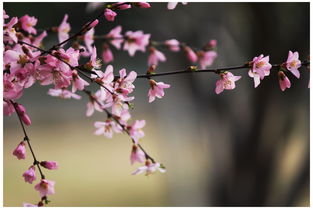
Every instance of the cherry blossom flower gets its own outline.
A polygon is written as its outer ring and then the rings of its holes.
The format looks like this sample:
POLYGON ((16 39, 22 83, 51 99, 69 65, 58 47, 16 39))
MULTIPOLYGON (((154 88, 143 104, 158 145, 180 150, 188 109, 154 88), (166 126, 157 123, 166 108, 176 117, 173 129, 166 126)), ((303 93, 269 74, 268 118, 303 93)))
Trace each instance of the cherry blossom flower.
POLYGON ((286 88, 290 88, 291 87, 291 83, 287 76, 285 75, 283 71, 279 71, 278 74, 279 84, 282 91, 285 91, 286 88))
POLYGON ((132 165, 133 164, 136 162, 143 163, 145 159, 145 154, 137 145, 133 145, 132 148, 130 159, 132 165))
POLYGON ((106 68, 105 72, 99 71, 101 70, 96 70, 94 71, 97 75, 92 74, 91 77, 91 78, 95 79, 96 82, 99 83, 104 86, 109 90, 112 90, 112 83, 114 79, 113 68, 113 66, 112 65, 108 65, 106 68))
POLYGON ((263 80, 265 76, 269 76, 270 72, 270 70, 272 66, 269 62, 269 56, 264 57, 264 55, 262 54, 258 57, 254 57, 253 62, 252 60, 249 64, 251 68, 250 69, 248 72, 248 75, 253 78, 254 78, 254 85, 255 89, 260 83, 260 80, 263 80))
POLYGON ((96 110, 100 112, 103 112, 103 108, 104 104, 103 103, 105 100, 107 95, 104 89, 102 88, 95 93, 95 94, 90 96, 89 98, 89 102, 87 103, 87 107, 86 116, 91 116, 94 112, 94 110, 96 110))
POLYGON ((4 33, 3 40, 5 42, 13 43, 11 42, 17 43, 18 40, 16 36, 16 31, 14 27, 13 26, 18 23, 18 18, 16 17, 12 17, 14 18, 11 18, 10 22, 4 25, 4 30, 3 28, 4 32, 3 30, 4 33))
POLYGON ((301 67, 301 61, 299 60, 299 56, 298 52, 294 52, 294 53, 291 51, 289 51, 287 60, 285 64, 284 65, 290 72, 298 78, 300 78, 300 73, 298 69, 299 68, 301 67))
POLYGON ((197 53, 199 61, 200 67, 203 69, 212 65, 217 56, 217 53, 214 51, 198 51, 197 53))
POLYGON ((29 116, 27 115, 26 110, 24 106, 20 104, 19 103, 16 107, 16 109, 21 118, 21 120, 25 123, 23 124, 30 125, 31 125, 31 121, 29 116))
POLYGON ((50 170, 54 170, 58 169, 58 163, 55 161, 42 161, 41 160, 40 165, 45 168, 50 170))
POLYGON ((41 181, 36 185, 35 186, 35 190, 39 191, 40 195, 41 198, 55 193, 54 188, 55 182, 50 180, 45 179, 41 179, 41 181))
POLYGON ((151 65, 157 65, 159 61, 161 62, 165 62, 166 60, 166 58, 164 54, 153 47, 150 47, 149 52, 150 50, 150 53, 148 59, 148 63, 149 67, 151 65))
POLYGON ((112 8, 113 7, 119 10, 124 10, 132 8, 131 7, 131 5, 129 4, 125 4, 125 2, 120 2, 112 4, 112 8))
POLYGON ((23 175, 25 182, 27 182, 31 184, 32 184, 32 182, 36 180, 35 166, 33 164, 28 170, 23 173, 23 175))
POLYGON ((122 28, 121 26, 117 26, 114 28, 106 35, 105 36, 113 46, 114 46, 118 49, 122 48, 121 47, 121 43, 122 44, 124 40, 123 39, 123 35, 121 35, 122 28))
POLYGON ((184 50, 186 55, 189 61, 193 63, 197 61, 198 59, 197 55, 190 47, 186 46, 185 45, 184 50))
POLYGON ((141 8, 150 8, 151 6, 149 3, 145 2, 138 2, 134 3, 135 6, 141 8))
POLYGON ((118 97, 113 99, 115 103, 119 100, 120 101, 130 101, 134 99, 134 97, 128 97, 128 95, 132 92, 135 87, 133 83, 135 80, 137 76, 137 74, 135 71, 131 71, 127 76, 126 69, 121 69, 119 72, 120 78, 115 82, 114 87, 115 91, 118 95, 118 97))
POLYGON ((71 99, 71 98, 79 100, 80 98, 81 100, 81 96, 70 91, 65 89, 49 89, 48 94, 48 95, 61 98, 64 99, 71 99))
POLYGON ((32 43, 32 45, 39 47, 43 39, 47 36, 47 32, 45 31, 43 31, 40 35, 36 37, 32 43))
POLYGON ((91 29, 87 31, 83 37, 84 42, 89 53, 92 53, 93 48, 92 45, 94 42, 94 32, 95 32, 94 28, 91 28, 91 29))
POLYGON ((15 112, 15 110, 13 104, 11 102, 3 101, 3 111, 4 115, 9 116, 13 113, 15 112))
POLYGON ((221 79, 216 82, 216 88, 215 90, 216 94, 219 94, 225 90, 223 89, 229 90, 233 89, 237 86, 235 86, 235 82, 239 80, 242 77, 240 76, 235 76, 230 72, 225 72, 220 74, 221 78, 221 79))
POLYGON ((156 82, 155 80, 151 79, 149 80, 150 86, 150 88, 148 94, 149 99, 149 103, 153 102, 157 96, 157 98, 162 98, 164 95, 165 94, 164 91, 165 88, 170 88, 170 85, 168 84, 166 84, 162 82, 156 82))
POLYGON ((84 89, 86 85, 87 87, 89 84, 88 82, 84 80, 79 76, 77 71, 75 70, 73 70, 72 73, 72 92, 76 92, 77 90, 81 90, 80 91, 84 89))
POLYGON ((118 13, 116 13, 110 9, 106 8, 104 12, 104 14, 105 18, 109 21, 114 21, 115 17, 117 14, 118 13))
POLYGON ((164 42, 165 44, 169 49, 170 50, 174 52, 176 52, 180 50, 180 43, 175 39, 169 39, 171 40, 167 40, 164 42))
POLYGON ((26 152, 25 143, 22 141, 15 149, 13 152, 13 155, 17 157, 20 161, 20 159, 25 159, 26 157, 26 152))
POLYGON ((36 25, 38 20, 34 17, 30 17, 29 15, 24 15, 24 16, 19 19, 19 20, 21 24, 22 29, 27 32, 31 34, 36 34, 37 32, 35 28, 32 26, 35 26, 36 25))
POLYGON ((141 129, 145 126, 145 120, 137 120, 130 126, 128 126, 128 130, 130 135, 134 141, 135 144, 138 144, 140 138, 144 137, 145 134, 144 133, 141 129))
POLYGON ((114 60, 113 55, 113 54, 110 48, 107 44, 103 44, 102 59, 104 62, 104 63, 108 63, 113 61, 114 60))
POLYGON ((65 14, 63 19, 62 22, 58 28, 58 35, 59 43, 60 43, 69 38, 69 32, 71 29, 70 24, 67 22, 68 18, 68 14, 65 14))
POLYGON ((149 44, 150 34, 144 34, 143 31, 139 31, 131 32, 133 31, 129 31, 125 33, 126 37, 127 37, 125 42, 124 43, 124 50, 128 50, 130 56, 134 56, 135 52, 138 50, 144 52, 145 52, 146 48, 147 45, 149 44))
POLYGON ((100 59, 97 58, 97 50, 95 46, 94 46, 91 53, 90 61, 84 65, 85 67, 86 68, 90 70, 94 69, 98 69, 101 68, 101 63, 100 59))
POLYGON ((112 138, 114 132, 116 133, 120 133, 122 130, 120 126, 116 124, 117 123, 110 119, 108 119, 104 122, 102 122, 98 121, 94 123, 94 127, 95 126, 97 130, 93 133, 96 135, 103 135, 107 137, 108 138, 112 138))
POLYGON ((11 74, 6 73, 4 74, 3 75, 3 98, 9 100, 13 99, 17 99, 21 97, 23 92, 23 86, 19 85, 15 80, 15 76, 11 74))
POLYGON ((166 172, 167 171, 163 168, 162 167, 160 163, 152 163, 151 160, 146 160, 145 165, 145 166, 140 167, 135 171, 131 174, 134 175, 136 175, 141 174, 145 172, 146 177, 147 176, 154 173, 154 172, 159 171, 162 173, 166 172))

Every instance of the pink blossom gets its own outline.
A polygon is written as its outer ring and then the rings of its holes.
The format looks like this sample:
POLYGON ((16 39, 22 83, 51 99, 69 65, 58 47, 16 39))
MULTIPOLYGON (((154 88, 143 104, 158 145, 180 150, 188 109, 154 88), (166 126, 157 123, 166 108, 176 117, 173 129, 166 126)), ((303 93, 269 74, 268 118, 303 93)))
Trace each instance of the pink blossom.
POLYGON ((186 46, 185 45, 184 50, 186 55, 189 61, 193 63, 197 61, 198 59, 197 55, 190 47, 186 46))
POLYGON ((111 30, 105 37, 109 40, 110 43, 118 49, 122 48, 121 47, 121 43, 122 44, 124 40, 123 41, 123 36, 121 34, 122 28, 121 26, 117 26, 111 30))
POLYGON ((136 7, 143 8, 150 8, 151 6, 149 3, 145 2, 136 2, 135 5, 136 7))
POLYGON ((23 86, 21 86, 17 81, 16 83, 15 77, 14 75, 6 73, 4 73, 3 76, 3 98, 6 99, 10 100, 13 99, 17 99, 21 97, 23 92, 23 86))
POLYGON ((15 110, 13 104, 11 102, 3 101, 3 111, 4 115, 9 116, 13 113, 15 112, 15 110))
POLYGON ((145 134, 144 133, 141 129, 145 126, 145 120, 136 120, 132 125, 128 127, 128 130, 130 135, 134 141, 135 144, 138 144, 140 138, 144 137, 145 134))
POLYGON ((24 16, 19 19, 19 20, 21 23, 22 29, 27 32, 31 34, 36 34, 37 32, 35 28, 32 26, 35 26, 36 25, 38 20, 34 17, 30 17, 29 15, 24 15, 24 16))
POLYGON ((81 96, 70 91, 65 89, 50 89, 49 88, 48 95, 56 97, 59 97, 63 99, 71 99, 69 98, 77 99, 77 100, 81 99, 81 96))
POLYGON ((112 83, 114 79, 113 68, 113 66, 112 65, 108 65, 106 68, 105 72, 103 72, 99 70, 94 71, 97 75, 92 74, 91 77, 91 78, 95 79, 97 83, 99 83, 107 88, 107 89, 112 90, 112 83))
POLYGON ((87 31, 83 37, 84 42, 89 53, 92 53, 93 47, 92 49, 92 45, 94 42, 94 32, 95 32, 94 28, 91 28, 91 29, 87 31))
POLYGON ((96 19, 89 25, 89 31, 92 27, 93 28, 98 25, 99 21, 100 20, 96 19))
POLYGON ((157 82, 154 80, 150 79, 149 84, 150 82, 150 88, 148 94, 149 99, 149 103, 153 102, 155 99, 155 97, 160 98, 162 98, 164 95, 165 94, 164 91, 165 88, 170 88, 170 85, 168 84, 166 84, 162 82, 157 82))
POLYGON ((166 172, 166 171, 160 163, 152 163, 151 160, 146 160, 145 166, 139 167, 137 170, 132 173, 132 175, 135 175, 140 174, 145 172, 146 177, 147 176, 154 173, 154 172, 159 171, 162 173, 166 172))
POLYGON ((36 177, 35 168, 33 164, 28 170, 23 173, 23 175, 25 182, 27 182, 31 184, 32 184, 32 182, 36 180, 36 177))
POLYGON ((107 44, 103 44, 102 59, 104 62, 104 63, 108 63, 113 61, 114 60, 113 55, 111 50, 107 44))
POLYGON ((80 91, 84 89, 84 88, 86 88, 84 87, 89 85, 89 83, 84 80, 79 76, 77 71, 75 70, 73 70, 72 73, 72 92, 76 92, 77 90, 81 90, 80 91))
POLYGON ((30 125, 31 125, 31 121, 29 116, 27 115, 26 110, 24 106, 20 104, 19 103, 16 107, 17 111, 20 116, 22 121, 25 123, 23 124, 30 125))
POLYGON ((166 60, 166 58, 164 54, 153 47, 150 47, 150 53, 148 59, 148 63, 149 67, 151 65, 157 65, 159 61, 161 62, 165 62, 166 60))
POLYGON ((45 31, 43 31, 40 35, 36 37, 32 43, 32 45, 39 47, 43 39, 47 36, 47 32, 45 31))
MULTIPOLYGON (((59 57, 60 58, 64 61, 65 61, 73 67, 78 66, 79 52, 79 50, 75 50, 74 48, 70 47, 65 52, 65 50, 61 48, 60 50, 56 51, 53 52, 54 55, 59 57)), ((60 60, 56 60, 56 61, 59 65, 61 61, 60 60)))
POLYGON ((35 186, 35 190, 39 191, 40 195, 41 198, 55 193, 54 188, 55 183, 56 182, 45 179, 41 179, 41 181, 36 185, 35 186))
POLYGON ((299 56, 298 52, 294 52, 294 53, 290 51, 289 51, 287 60, 285 64, 286 68, 294 75, 298 78, 300 78, 300 73, 298 69, 299 68, 301 67, 301 61, 299 60, 299 56))
POLYGON ((136 162, 143 163, 145 159, 145 154, 137 145, 133 145, 132 148, 130 159, 132 165, 133 164, 136 162))
POLYGON ((291 87, 291 83, 287 76, 285 75, 283 71, 279 71, 278 73, 278 77, 281 90, 284 91, 285 91, 286 88, 290 88, 291 87))
POLYGON ((174 52, 176 52, 180 50, 180 43, 175 39, 171 39, 169 40, 168 40, 164 42, 165 44, 169 49, 170 50, 174 52))
MULTIPOLYGON (((175 9, 178 3, 179 2, 168 2, 167 7, 168 10, 172 10, 175 9)), ((182 2, 183 5, 186 5, 188 3, 186 2, 182 2)))
POLYGON ((118 14, 113 11, 113 10, 106 8, 104 12, 104 15, 108 22, 109 21, 114 21, 115 17, 115 16, 118 14))
POLYGON ((20 161, 20 159, 25 159, 26 157, 26 150, 25 143, 22 141, 15 149, 13 152, 13 155, 17 157, 20 161))
POLYGON ((10 17, 7 15, 5 10, 3 10, 3 19, 6 19, 10 17))
POLYGON ((149 44, 150 34, 145 34, 141 31, 131 32, 133 31, 129 31, 125 33, 126 37, 127 37, 125 42, 124 43, 124 50, 128 50, 130 56, 134 56, 135 52, 138 50, 144 52, 145 52, 146 48, 147 45, 149 44))
POLYGON ((60 43, 64 41, 69 38, 69 32, 71 29, 70 24, 67 22, 68 18, 68 14, 65 14, 63 19, 62 22, 58 28, 58 35, 59 43, 60 43))
POLYGON ((3 38, 4 42, 6 42, 13 43, 11 42, 17 43, 18 40, 16 36, 16 31, 14 27, 18 22, 18 18, 16 17, 12 17, 14 18, 11 18, 10 22, 6 24, 5 25, 4 29, 3 29, 4 34, 3 38))
POLYGON ((107 137, 108 138, 112 138, 114 132, 116 133, 120 133, 122 131, 121 127, 116 124, 117 123, 110 119, 108 119, 104 122, 102 122, 98 121, 94 123, 94 125, 96 128, 97 130, 93 133, 96 135, 103 135, 107 137))
POLYGON ((251 68, 250 69, 248 72, 248 75, 253 78, 254 78, 254 84, 255 89, 260 83, 260 80, 263 80, 266 75, 267 77, 270 73, 270 70, 272 66, 269 62, 269 56, 264 57, 262 53, 259 57, 254 57, 253 62, 252 60, 249 64, 251 68))
POLYGON ((217 57, 217 53, 214 51, 198 51, 197 54, 198 52, 199 63, 201 68, 204 69, 207 67, 211 66, 216 58, 217 57))
POLYGON ((213 39, 209 41, 208 46, 211 48, 215 48, 217 44, 217 41, 214 39, 213 39))
POLYGON ((45 168, 50 170, 54 170, 58 169, 58 163, 55 161, 42 161, 41 160, 40 165, 45 168))
POLYGON ((134 99, 134 97, 128 97, 128 95, 132 92, 135 87, 133 83, 135 80, 137 76, 137 74, 135 71, 131 71, 127 76, 126 69, 121 69, 119 72, 120 77, 115 83, 114 87, 115 91, 119 94, 120 97, 118 98, 121 99, 123 101, 130 101, 134 99))
POLYGON ((87 104, 87 107, 86 116, 91 116, 94 112, 94 110, 96 110, 100 112, 103 112, 103 103, 105 100, 107 95, 104 89, 102 88, 95 93, 95 94, 90 96, 89 101, 87 104))
POLYGON ((85 67, 86 68, 90 70, 94 69, 98 69, 101 68, 101 62, 97 57, 97 50, 95 46, 94 46, 91 53, 90 61, 86 64, 84 65, 85 67))
POLYGON ((131 5, 129 4, 125 4, 125 2, 120 2, 112 4, 112 8, 113 7, 120 10, 125 10, 131 8, 131 5))
POLYGON ((215 90, 216 94, 220 94, 224 89, 229 90, 233 89, 237 86, 235 86, 235 82, 239 80, 242 77, 240 76, 235 76, 230 72, 225 72, 220 74, 221 78, 221 79, 216 82, 216 88, 215 90))

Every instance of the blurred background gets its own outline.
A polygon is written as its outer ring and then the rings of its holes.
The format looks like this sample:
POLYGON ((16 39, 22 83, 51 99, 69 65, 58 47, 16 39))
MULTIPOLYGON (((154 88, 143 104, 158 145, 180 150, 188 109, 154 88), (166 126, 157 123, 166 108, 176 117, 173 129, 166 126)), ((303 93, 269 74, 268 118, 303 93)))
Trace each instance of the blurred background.
MULTIPOLYGON (((134 119, 146 119, 145 136, 141 143, 150 154, 165 165, 168 171, 164 174, 158 173, 148 177, 143 175, 135 176, 129 175, 138 165, 131 166, 129 160, 131 145, 129 138, 123 134, 116 135, 111 139, 94 135, 93 121, 105 120, 105 114, 98 113, 89 118, 85 117, 87 98, 83 95, 82 101, 64 100, 47 96, 48 87, 36 85, 24 92, 24 96, 17 101, 24 105, 32 120, 32 126, 26 128, 38 157, 42 160, 54 160, 59 162, 61 168, 56 171, 45 171, 46 178, 56 181, 56 194, 50 197, 51 202, 50 206, 309 206, 309 71, 302 67, 300 80, 288 73, 292 86, 283 93, 279 87, 276 70, 263 80, 257 89, 253 89, 253 79, 247 76, 247 70, 239 70, 234 73, 242 76, 235 89, 216 95, 214 91, 217 74, 193 74, 159 77, 155 80, 171 84, 171 88, 166 90, 164 98, 148 104, 147 94, 149 85, 147 80, 136 80, 135 107, 132 113, 134 119)), ((166 3, 152 3, 152 9, 132 9, 119 12, 114 23, 103 20, 96 28, 96 35, 104 35, 117 25, 122 25, 124 32, 128 30, 142 30, 146 33, 152 33, 152 40, 161 41, 173 38, 199 48, 206 44, 210 39, 216 39, 218 43, 218 58, 212 67, 240 65, 260 54, 270 55, 270 63, 281 63, 285 61, 290 50, 299 52, 301 60, 307 59, 309 52, 309 3, 189 3, 185 7, 180 3, 174 11, 166 10, 166 3)), ((23 202, 37 203, 39 197, 33 186, 24 182, 22 174, 32 162, 30 156, 25 161, 17 161, 11 152, 22 139, 23 135, 16 116, 4 117, 4 206, 21 206, 23 202)), ((39 18, 37 29, 60 25, 65 13, 69 14, 69 21, 73 32, 78 31, 83 24, 98 14, 102 8, 90 13, 86 13, 86 3, 53 3, 4 3, 4 8, 9 15, 21 17, 25 14, 39 18)), ((115 60, 112 64, 116 71, 124 67, 128 70, 134 70, 139 73, 145 73, 147 66, 147 55, 138 51, 134 57, 129 57, 127 52, 114 50, 115 60)), ((160 50, 166 53, 168 61, 159 65, 157 72, 184 69, 189 65, 182 52, 176 53, 160 50)), ((57 42, 56 33, 45 38, 44 45, 47 49, 57 42)), ((97 41, 99 55, 102 44, 97 41)))

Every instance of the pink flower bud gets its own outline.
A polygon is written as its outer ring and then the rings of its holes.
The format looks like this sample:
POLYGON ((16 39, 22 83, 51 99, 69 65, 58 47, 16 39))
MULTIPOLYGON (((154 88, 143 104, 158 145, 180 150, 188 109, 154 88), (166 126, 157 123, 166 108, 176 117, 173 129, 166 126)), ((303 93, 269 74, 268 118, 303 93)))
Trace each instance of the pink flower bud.
POLYGON ((209 46, 213 48, 216 47, 217 43, 218 42, 214 39, 212 40, 210 40, 209 45, 209 46))
POLYGON ((30 124, 31 126, 31 121, 30 117, 26 114, 25 114, 21 116, 21 118, 24 123, 25 124, 29 126, 30 124))
POLYGON ((23 175, 25 182, 27 182, 31 184, 32 184, 32 182, 36 180, 35 166, 34 168, 33 164, 28 170, 23 173, 23 175))
POLYGON ((24 124, 29 125, 31 125, 31 121, 29 116, 27 115, 26 110, 24 106, 20 104, 19 103, 16 107, 18 113, 24 123, 24 124))
POLYGON ((131 164, 134 164, 136 162, 143 163, 145 159, 145 154, 137 145, 133 145, 130 158, 131 164))
POLYGON ((109 21, 114 21, 115 17, 115 16, 118 14, 113 11, 114 10, 108 9, 106 7, 104 14, 105 18, 109 21))
POLYGON ((281 90, 284 91, 285 91, 286 88, 290 88, 291 87, 291 83, 287 76, 285 75, 283 71, 279 71, 278 73, 278 77, 281 90))
POLYGON ((39 163, 41 164, 40 165, 45 168, 50 170, 54 170, 58 169, 58 163, 54 161, 43 161, 39 163))
POLYGON ((94 28, 99 22, 99 20, 97 19, 93 21, 89 26, 90 28, 94 28))
POLYGON ((15 149, 13 152, 13 155, 17 157, 20 161, 20 159, 25 159, 26 157, 26 152, 25 143, 22 141, 15 149))
POLYGON ((125 4, 125 2, 119 2, 111 5, 113 6, 111 7, 115 7, 117 9, 121 10, 125 10, 131 8, 131 5, 129 4, 125 4))
POLYGON ((113 54, 111 50, 107 44, 105 44, 103 45, 102 60, 105 62, 103 63, 108 63, 114 60, 113 54))
POLYGON ((134 4, 136 5, 135 6, 139 7, 140 8, 150 8, 151 6, 149 3, 145 2, 138 2, 134 4))
POLYGON ((184 49, 187 57, 189 61, 193 63, 197 61, 198 58, 196 54, 190 47, 186 46, 185 45, 184 49))

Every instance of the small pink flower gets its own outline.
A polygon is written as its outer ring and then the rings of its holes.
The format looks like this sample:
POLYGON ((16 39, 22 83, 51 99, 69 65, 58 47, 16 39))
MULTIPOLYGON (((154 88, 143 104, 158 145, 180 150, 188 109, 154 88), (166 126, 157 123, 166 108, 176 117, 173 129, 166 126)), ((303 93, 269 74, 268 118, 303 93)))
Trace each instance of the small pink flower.
POLYGON ((120 2, 112 4, 112 8, 113 7, 120 10, 125 10, 131 8, 131 5, 129 4, 125 4, 125 2, 120 2))
POLYGON ((169 40, 168 40, 164 42, 165 44, 169 49, 170 50, 174 52, 176 52, 180 50, 180 43, 175 39, 171 39, 169 40))
POLYGON ((118 49, 122 48, 121 47, 122 42, 123 44, 124 38, 123 40, 123 35, 121 34, 122 28, 121 26, 117 26, 111 30, 105 37, 109 40, 110 43, 118 49))
POLYGON ((32 43, 32 45, 39 47, 42 42, 43 39, 47 36, 47 32, 45 31, 43 31, 40 35, 36 37, 32 43))
POLYGON ((7 15, 5 10, 3 10, 3 19, 6 19, 10 17, 7 15))
POLYGON ((101 62, 97 57, 97 50, 95 46, 92 49, 90 60, 86 65, 85 63, 85 67, 90 70, 94 69, 98 69, 101 68, 101 62))
POLYGON ((148 64, 149 66, 153 65, 157 65, 159 61, 161 62, 165 62, 166 60, 166 58, 164 54, 153 47, 150 48, 150 53, 148 59, 148 64))
POLYGON ((146 160, 145 165, 145 166, 140 167, 135 171, 131 174, 134 175, 140 174, 145 172, 146 177, 147 176, 154 173, 154 172, 159 171, 162 173, 166 172, 166 171, 160 163, 152 163, 151 160, 146 160))
POLYGON ((41 160, 40 165, 45 168, 50 170, 54 170, 58 169, 58 163, 55 161, 42 161, 41 160))
POLYGON ((105 72, 98 70, 94 71, 97 75, 92 74, 91 77, 92 78, 96 80, 96 82, 101 84, 107 88, 107 89, 112 90, 112 83, 114 79, 113 68, 113 66, 112 65, 108 65, 106 68, 105 72))
POLYGON ((37 32, 35 28, 32 26, 35 26, 36 25, 38 20, 34 17, 30 17, 29 15, 24 15, 24 16, 19 19, 19 20, 21 23, 22 29, 27 32, 31 34, 36 34, 37 32))
POLYGON ((145 154, 137 145, 133 145, 130 158, 131 164, 134 164, 136 162, 143 163, 145 159, 145 154))
POLYGON ((81 90, 80 91, 84 89, 84 88, 86 88, 84 87, 89 85, 89 83, 84 80, 79 76, 77 71, 75 70, 73 70, 72 73, 72 92, 76 92, 77 90, 81 90))
POLYGON ((92 27, 93 28, 98 25, 99 21, 100 20, 96 19, 89 25, 89 31, 92 27))
POLYGON ((216 82, 216 88, 215 90, 216 94, 220 94, 224 89, 229 90, 233 89, 237 86, 235 86, 235 82, 239 80, 242 77, 240 76, 235 76, 230 72, 220 73, 221 79, 216 82))
POLYGON ((197 55, 190 47, 186 46, 185 45, 184 50, 186 55, 189 61, 193 63, 197 61, 198 59, 197 55))
POLYGON ((17 111, 21 118, 24 123, 24 124, 29 125, 31 125, 31 120, 29 116, 27 115, 25 107, 20 104, 18 104, 16 108, 17 108, 17 111))
POLYGON ((27 182, 31 184, 32 184, 32 182, 36 180, 36 177, 35 168, 33 164, 28 170, 23 173, 23 175, 25 182, 27 182))
POLYGON ((164 95, 164 89, 166 88, 170 88, 170 85, 168 84, 166 84, 162 82, 157 82, 154 80, 150 79, 149 84, 150 82, 150 88, 148 94, 149 99, 149 103, 153 102, 155 99, 155 97, 162 98, 164 95))
POLYGON ((45 195, 50 195, 55 193, 54 188, 55 183, 56 182, 45 179, 42 179, 36 186, 35 184, 35 190, 39 191, 40 195, 41 198, 47 196, 45 195))
POLYGON ((254 79, 255 88, 260 84, 260 80, 263 80, 265 76, 269 76, 270 72, 270 70, 272 66, 269 62, 269 56, 264 57, 262 53, 259 57, 254 57, 253 62, 252 60, 249 64, 251 68, 250 69, 248 72, 248 75, 254 79))
POLYGON ((214 39, 213 39, 209 41, 208 46, 211 48, 215 48, 217 44, 217 41, 214 39))
POLYGON ((140 8, 150 8, 151 6, 149 3, 145 2, 136 2, 135 5, 136 6, 140 8))
POLYGON ((18 40, 16 36, 16 31, 14 27, 18 22, 18 18, 16 17, 12 17, 14 18, 11 18, 10 22, 6 24, 5 25, 3 33, 4 33, 3 40, 5 42, 6 42, 13 43, 11 42, 17 43, 18 40))
POLYGON ((283 71, 279 71, 278 73, 278 77, 281 90, 284 91, 285 91, 286 88, 290 88, 291 87, 291 83, 287 76, 285 75, 283 71))
POLYGON ((149 44, 150 34, 145 34, 141 31, 131 32, 133 31, 129 31, 125 33, 126 37, 127 37, 125 42, 124 43, 124 50, 128 50, 130 56, 134 56, 135 52, 138 50, 144 52, 145 52, 146 48, 147 45, 149 44))
POLYGON ((48 95, 56 97, 59 97, 63 99, 71 99, 69 98, 77 99, 77 100, 81 99, 81 96, 77 94, 71 92, 71 91, 64 89, 50 89, 49 88, 48 95))
POLYGON ((118 14, 113 11, 113 10, 106 8, 104 12, 104 14, 105 18, 109 21, 114 21, 115 17, 115 16, 118 14))
POLYGON ((91 116, 94 112, 94 110, 96 110, 100 112, 103 112, 103 102, 105 101, 107 94, 103 88, 99 89, 94 95, 90 96, 89 101, 87 104, 87 107, 86 116, 91 116))
POLYGON ((108 63, 113 61, 114 60, 112 51, 111 50, 107 44, 103 44, 102 59, 104 62, 104 63, 108 63))
POLYGON ((141 129, 145 126, 145 120, 136 120, 132 125, 128 127, 128 132, 129 130, 130 135, 134 141, 135 144, 138 144, 140 138, 144 137, 145 134, 144 133, 141 129))
POLYGON ((20 161, 20 159, 25 159, 26 157, 26 152, 25 143, 22 141, 15 149, 13 152, 13 155, 17 157, 20 161))
POLYGON ((299 68, 301 67, 301 61, 299 60, 299 56, 298 52, 294 52, 294 53, 290 51, 289 52, 288 57, 286 62, 285 65, 288 70, 294 75, 298 78, 300 78, 300 73, 298 69, 299 68))
POLYGON ((13 113, 15 112, 14 106, 13 106, 11 102, 9 102, 3 101, 3 111, 4 115, 9 116, 13 113))
POLYGON ((92 53, 93 48, 92 45, 94 42, 94 32, 95 32, 94 28, 91 28, 91 29, 87 31, 83 37, 84 42, 89 53, 92 53))
POLYGON ((203 69, 212 65, 217 56, 217 53, 214 51, 198 51, 197 53, 198 55, 200 67, 203 69))
POLYGON ((108 138, 112 138, 114 132, 116 133, 120 133, 122 131, 121 127, 116 124, 113 120, 109 119, 108 119, 104 122, 102 122, 98 121, 94 123, 94 126, 98 129, 93 133, 96 135, 103 135, 107 137, 108 138))
POLYGON ((68 18, 68 14, 65 14, 62 22, 58 28, 58 35, 59 43, 60 43, 69 38, 69 32, 71 29, 70 24, 67 22, 68 18))

